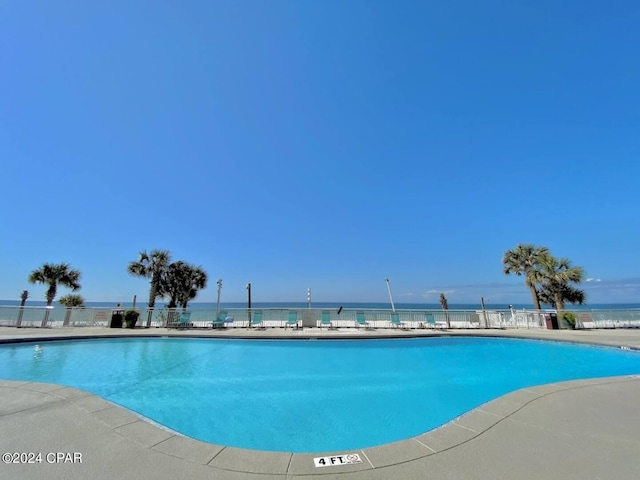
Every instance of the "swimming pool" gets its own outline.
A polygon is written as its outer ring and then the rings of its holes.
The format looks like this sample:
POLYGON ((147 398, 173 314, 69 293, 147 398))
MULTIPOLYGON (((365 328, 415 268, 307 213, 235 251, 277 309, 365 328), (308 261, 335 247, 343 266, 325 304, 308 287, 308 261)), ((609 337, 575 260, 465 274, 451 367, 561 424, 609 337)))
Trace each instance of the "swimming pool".
POLYGON ((439 426, 488 401, 519 388, 564 380, 640 373, 640 353, 610 348, 527 340, 463 337, 410 339, 302 341, 155 338, 139 339, 109 339, 0 345, 0 379, 48 382, 81 388, 133 410, 183 434, 217 444, 262 450, 300 452, 316 452, 364 448, 418 435, 439 426))

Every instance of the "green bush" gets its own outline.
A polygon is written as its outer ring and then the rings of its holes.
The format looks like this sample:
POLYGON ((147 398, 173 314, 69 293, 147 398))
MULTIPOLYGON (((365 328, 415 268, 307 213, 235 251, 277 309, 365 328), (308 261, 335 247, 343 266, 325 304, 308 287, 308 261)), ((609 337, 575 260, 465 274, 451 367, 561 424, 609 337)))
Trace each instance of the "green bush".
POLYGON ((138 312, 134 310, 127 310, 124 315, 124 319, 126 324, 126 328, 131 328, 131 329, 135 328, 135 325, 139 317, 139 312, 138 312))
POLYGON ((570 312, 563 312, 562 317, 563 321, 568 325, 570 329, 575 329, 576 321, 576 317, 574 313, 570 312))

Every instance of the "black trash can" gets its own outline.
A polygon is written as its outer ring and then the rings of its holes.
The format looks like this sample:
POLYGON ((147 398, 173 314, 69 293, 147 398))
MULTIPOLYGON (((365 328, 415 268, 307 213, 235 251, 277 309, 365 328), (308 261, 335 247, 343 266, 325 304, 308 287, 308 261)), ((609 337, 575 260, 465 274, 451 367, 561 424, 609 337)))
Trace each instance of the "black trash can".
POLYGON ((111 317, 110 326, 112 328, 122 328, 123 324, 124 311, 122 310, 113 310, 112 313, 111 317))
POLYGON ((545 320, 547 329, 559 329, 558 318, 556 313, 551 312, 549 313, 545 313, 545 320))

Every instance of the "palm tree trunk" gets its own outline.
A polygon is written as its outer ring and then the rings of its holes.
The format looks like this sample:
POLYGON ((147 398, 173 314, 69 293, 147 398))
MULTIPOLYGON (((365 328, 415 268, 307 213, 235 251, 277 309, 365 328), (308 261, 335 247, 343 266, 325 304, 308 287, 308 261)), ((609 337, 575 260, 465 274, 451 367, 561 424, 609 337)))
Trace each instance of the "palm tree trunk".
POLYGON ((42 322, 41 327, 42 328, 46 327, 50 315, 50 311, 52 307, 52 304, 57 292, 57 283, 52 281, 52 283, 50 283, 46 293, 46 299, 47 303, 44 317, 42 322))
POLYGON ((20 327, 22 321, 24 310, 25 305, 28 298, 29 294, 28 290, 24 290, 21 294, 21 299, 20 308, 16 324, 17 327, 20 327))
POLYGON ((22 298, 20 307, 16 323, 16 327, 20 327, 21 325, 22 320, 24 311, 24 307, 26 302, 26 297, 24 298, 22 298))
POLYGON ((68 326, 69 324, 72 311, 71 307, 66 309, 65 317, 63 322, 63 326, 68 326))
POLYGON ((45 308, 45 312, 43 320, 41 324, 41 328, 45 328, 47 325, 48 320, 50 315, 51 307, 52 302, 50 302, 48 301, 46 306, 45 308))
POLYGON ((151 322, 153 314, 153 308, 149 308, 148 310, 148 314, 147 319, 146 328, 150 328, 151 326, 151 322))
POLYGON ((538 293, 534 285, 533 284, 530 288, 531 293, 534 307, 537 311, 541 309, 539 300, 538 293))
POLYGON ((556 309, 559 315, 564 309, 564 302, 562 296, 558 295, 555 296, 556 309))
POLYGON ((154 309, 155 305, 155 301, 157 294, 158 290, 158 286, 159 280, 157 274, 154 274, 150 283, 150 287, 148 307, 148 312, 146 328, 150 328, 154 309))

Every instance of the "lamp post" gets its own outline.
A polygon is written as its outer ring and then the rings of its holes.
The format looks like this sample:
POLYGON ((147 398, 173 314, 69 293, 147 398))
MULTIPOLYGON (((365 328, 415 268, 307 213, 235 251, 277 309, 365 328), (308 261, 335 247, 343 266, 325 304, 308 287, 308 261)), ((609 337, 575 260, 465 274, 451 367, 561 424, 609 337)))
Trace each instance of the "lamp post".
POLYGON ((218 290, 217 291, 217 303, 216 318, 219 314, 220 310, 220 299, 222 284, 222 279, 218 279, 216 283, 217 283, 218 290))
POLYGON ((309 287, 307 290, 307 299, 308 307, 310 310, 311 306, 311 290, 309 287))
POLYGON ((395 312, 395 308, 391 291, 389 278, 385 278, 385 283, 386 281, 389 296, 392 309, 392 312, 396 313, 395 312))
POLYGON ((248 324, 248 328, 251 328, 251 283, 246 284, 246 288, 248 292, 248 318, 249 322, 248 324))

